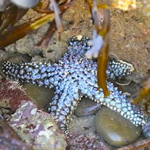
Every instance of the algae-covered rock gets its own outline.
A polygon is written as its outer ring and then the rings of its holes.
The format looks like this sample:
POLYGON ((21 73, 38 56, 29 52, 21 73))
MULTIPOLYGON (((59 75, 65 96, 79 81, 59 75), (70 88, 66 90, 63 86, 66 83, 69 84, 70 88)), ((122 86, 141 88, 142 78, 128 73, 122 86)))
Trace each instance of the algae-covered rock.
POLYGON ((58 127, 53 119, 48 113, 44 112, 36 107, 36 105, 29 101, 21 104, 20 108, 18 108, 16 112, 13 114, 11 119, 9 123, 16 131, 20 136, 27 143, 33 146, 33 150, 65 150, 66 146, 65 136, 61 133, 58 127))

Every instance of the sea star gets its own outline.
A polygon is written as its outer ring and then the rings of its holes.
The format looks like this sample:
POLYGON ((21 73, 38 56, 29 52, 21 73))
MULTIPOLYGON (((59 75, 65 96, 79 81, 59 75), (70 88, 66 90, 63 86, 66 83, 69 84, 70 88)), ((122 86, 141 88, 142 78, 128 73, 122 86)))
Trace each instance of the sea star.
MULTIPOLYGON (((67 126, 71 115, 77 106, 82 96, 86 96, 98 103, 106 106, 113 110, 118 112, 124 117, 128 119, 137 126, 143 126, 145 123, 145 119, 142 110, 135 110, 135 106, 130 103, 124 94, 115 87, 112 83, 107 81, 108 90, 110 91, 110 95, 104 99, 104 95, 102 89, 98 90, 97 81, 97 65, 96 61, 88 60, 85 56, 86 51, 90 49, 90 46, 88 46, 87 42, 89 39, 85 37, 78 39, 77 37, 69 38, 68 52, 64 54, 64 55, 58 62, 54 64, 46 63, 39 63, 37 64, 32 62, 30 63, 24 63, 16 64, 9 62, 4 62, 2 68, 4 74, 11 79, 15 80, 19 80, 21 82, 36 84, 39 86, 44 86, 50 88, 55 88, 55 95, 50 104, 49 110, 51 115, 59 122, 59 125, 62 130, 66 130, 66 126, 67 126)), ((108 78, 121 78, 127 75, 131 74, 134 69, 132 65, 124 61, 120 60, 109 60, 107 69, 106 73, 107 73, 108 78)))

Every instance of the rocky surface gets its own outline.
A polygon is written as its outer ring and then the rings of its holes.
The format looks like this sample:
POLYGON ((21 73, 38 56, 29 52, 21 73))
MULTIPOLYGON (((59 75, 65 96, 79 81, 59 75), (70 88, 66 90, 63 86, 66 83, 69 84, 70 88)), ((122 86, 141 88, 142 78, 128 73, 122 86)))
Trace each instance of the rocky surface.
POLYGON ((68 142, 67 150, 110 150, 110 148, 105 142, 101 141, 100 141, 98 137, 94 135, 92 136, 85 134, 73 134, 69 135, 67 140, 68 142))
POLYGON ((95 126, 96 130, 103 139, 109 143, 111 145, 119 147, 120 146, 126 145, 136 140, 141 134, 141 128, 134 125, 128 120, 124 118, 119 114, 118 113, 113 111, 106 107, 102 107, 97 113, 95 119, 95 126))
MULTIPOLYGON (((26 100, 27 101, 32 99, 28 97, 24 91, 22 87, 23 86, 20 86, 18 82, 12 81, 5 79, 1 79, 0 82, 0 106, 4 108, 10 109, 12 113, 13 112, 19 107, 19 106, 23 100, 26 100)), ((5 112, 4 113, 5 115, 5 112)))
POLYGON ((33 102, 34 102, 38 105, 37 106, 45 110, 46 112, 49 106, 49 102, 50 103, 54 95, 54 89, 50 89, 43 87, 39 87, 35 85, 31 84, 24 84, 23 87, 27 95, 31 98, 32 98, 33 102))
POLYGON ((9 123, 20 136, 24 141, 33 147, 33 150, 65 150, 67 145, 65 140, 65 136, 61 133, 57 126, 55 122, 48 113, 44 112, 36 107, 32 102, 24 102, 24 104, 23 102, 14 114, 13 114, 11 119, 10 119, 9 123))
POLYGON ((78 133, 81 134, 90 133, 90 135, 94 135, 95 128, 94 125, 94 120, 95 116, 93 115, 94 116, 80 117, 74 117, 76 116, 72 117, 72 118, 69 124, 69 130, 70 134, 78 133))
POLYGON ((147 123, 143 128, 143 133, 144 137, 149 138, 150 138, 150 118, 149 116, 147 123))
MULTIPOLYGON (((109 47, 110 49, 110 53, 114 53, 116 55, 120 58, 126 60, 130 62, 135 65, 137 75, 143 77, 146 73, 149 68, 150 58, 149 51, 150 53, 150 35, 149 37, 150 29, 150 17, 144 16, 142 9, 137 9, 130 11, 123 11, 114 9, 116 10, 111 10, 111 22, 110 39, 110 43, 109 47)), ((53 39, 48 48, 40 47, 35 46, 42 36, 48 27, 47 25, 22 39, 15 44, 12 45, 7 48, 7 52, 17 52, 33 56, 32 60, 35 60, 34 58, 39 58, 35 61, 43 60, 42 61, 50 60, 53 61, 57 61, 62 55, 66 50, 67 45, 66 42, 69 37, 79 34, 86 35, 90 37, 93 29, 92 25, 87 16, 88 12, 84 10, 84 6, 83 1, 78 0, 73 7, 69 9, 63 18, 64 27, 64 31, 62 34, 62 40, 60 43, 58 40, 58 34, 56 33, 53 39)), ((83 130, 87 127, 91 125, 90 122, 93 123, 91 120, 89 122, 89 115, 86 120, 86 117, 79 118, 74 120, 71 130, 74 130, 74 128, 83 130), (79 128, 82 122, 82 127, 84 128, 79 128), (85 121, 80 121, 83 119, 85 121)), ((5 60, 11 56, 5 51, 0 51, 0 60, 5 60)), ((35 13, 31 12, 28 16, 31 18, 35 16, 35 13)), ((145 134, 149 133, 149 127, 145 134)), ((130 93, 130 89, 126 92, 130 93)), ((39 104, 42 105, 44 104, 39 104)))
POLYGON ((76 116, 81 117, 85 116, 94 115, 101 106, 101 104, 99 103, 97 103, 87 98, 83 97, 81 101, 77 107, 74 113, 75 113, 76 116))
POLYGON ((12 129, 7 122, 1 118, 0 119, 0 149, 3 150, 32 150, 32 147, 27 145, 23 140, 22 142, 22 140, 15 131, 14 129, 13 131, 13 127, 12 129))

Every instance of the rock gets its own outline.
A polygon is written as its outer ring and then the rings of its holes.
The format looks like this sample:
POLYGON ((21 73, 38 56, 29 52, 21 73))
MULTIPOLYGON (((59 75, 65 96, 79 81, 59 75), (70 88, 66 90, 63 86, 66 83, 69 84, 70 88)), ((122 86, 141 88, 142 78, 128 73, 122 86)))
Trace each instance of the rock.
POLYGON ((80 117, 74 117, 76 116, 72 117, 72 118, 69 124, 69 133, 72 134, 78 133, 82 134, 86 133, 87 135, 87 133, 94 134, 95 130, 95 127, 93 123, 94 121, 95 116, 93 115, 94 116, 80 117))
POLYGON ((121 146, 128 144, 134 141, 140 136, 141 132, 141 128, 134 125, 128 120, 126 119, 116 112, 108 108, 103 106, 96 114, 95 121, 95 126, 96 130, 101 137, 107 142, 111 145, 114 146, 118 147, 121 146))
POLYGON ((75 111, 75 115, 79 117, 87 116, 95 114, 97 110, 101 107, 101 104, 95 102, 89 99, 84 97, 85 98, 82 98, 81 102, 80 102, 75 111))
POLYGON ((111 149, 104 141, 100 141, 98 137, 94 135, 91 136, 86 134, 72 134, 68 136, 67 139, 68 144, 67 147, 68 150, 111 150, 111 149))
POLYGON ((22 140, 15 131, 15 130, 12 129, 6 121, 0 118, 0 150, 31 150, 33 149, 29 146, 23 141, 22 140))
POLYGON ((27 144, 32 145, 33 149, 34 150, 65 150, 67 145, 65 139, 65 137, 59 129, 56 123, 53 119, 48 113, 44 112, 36 107, 37 106, 30 101, 27 102, 23 103, 22 103, 15 113, 13 114, 11 119, 9 122, 10 126, 14 129, 27 144))
MULTIPOLYGON (((19 84, 19 83, 15 81, 11 81, 6 79, 1 79, 0 82, 0 106, 3 108, 7 108, 7 111, 9 110, 11 110, 11 112, 9 113, 16 111, 14 110, 18 109, 19 105, 21 104, 22 100, 31 100, 26 94, 23 88, 19 84)), ((8 112, 6 112, 6 113, 7 114, 8 112)), ((5 112, 4 113, 5 115, 5 112)))
POLYGON ((150 117, 149 115, 146 125, 141 129, 143 129, 143 133, 144 137, 149 138, 150 138, 150 117))
POLYGON ((24 88, 27 95, 33 99, 33 100, 37 105, 38 106, 43 109, 43 107, 46 111, 48 109, 46 108, 50 105, 48 105, 54 96, 54 89, 50 89, 43 87, 39 87, 36 85, 30 84, 26 84, 22 86, 24 87, 22 88, 24 88))
POLYGON ((150 138, 150 125, 149 125, 145 127, 143 131, 143 134, 145 138, 150 138))
POLYGON ((150 150, 150 139, 141 139, 137 140, 137 141, 126 146, 124 146, 120 148, 116 149, 119 150, 150 150))

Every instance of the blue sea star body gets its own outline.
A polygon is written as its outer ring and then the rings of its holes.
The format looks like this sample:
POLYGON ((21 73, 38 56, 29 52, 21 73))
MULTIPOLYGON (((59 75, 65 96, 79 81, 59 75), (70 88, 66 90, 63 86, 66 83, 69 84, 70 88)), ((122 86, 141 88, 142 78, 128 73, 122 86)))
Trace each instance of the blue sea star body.
MULTIPOLYGON (((62 130, 65 130, 68 123, 71 115, 77 106, 82 97, 85 96, 98 103, 100 103, 119 113, 124 117, 128 119, 137 126, 144 125, 145 119, 142 110, 135 110, 135 106, 130 103, 124 94, 115 87, 112 83, 107 81, 107 86, 110 93, 108 97, 104 98, 104 94, 102 89, 98 90, 97 81, 97 63, 92 60, 88 60, 85 56, 86 51, 90 48, 87 43, 89 39, 85 37, 79 40, 77 37, 69 38, 68 52, 64 54, 64 55, 58 62, 54 64, 46 63, 38 63, 40 64, 32 63, 24 63, 16 64, 9 62, 4 62, 2 68, 5 75, 11 79, 16 80, 23 82, 35 84, 39 86, 44 86, 50 88, 55 88, 55 95, 50 104, 49 110, 51 115, 53 115, 55 119, 59 122, 59 125, 62 130)), ((107 69, 106 73, 109 78, 121 78, 126 76, 130 74, 134 70, 132 65, 123 61, 119 60, 109 60, 107 69)))

